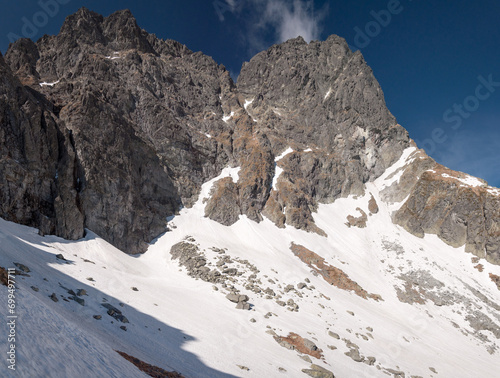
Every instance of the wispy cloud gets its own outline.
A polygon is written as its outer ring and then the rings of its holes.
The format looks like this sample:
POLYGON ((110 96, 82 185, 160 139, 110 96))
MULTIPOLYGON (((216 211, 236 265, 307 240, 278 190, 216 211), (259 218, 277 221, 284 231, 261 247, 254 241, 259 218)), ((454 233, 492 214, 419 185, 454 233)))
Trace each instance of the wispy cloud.
POLYGON ((276 37, 276 42, 283 42, 289 39, 301 36, 308 42, 319 39, 321 31, 320 25, 324 16, 324 12, 315 12, 313 1, 306 1, 294 0, 293 2, 281 0, 266 1, 266 8, 263 15, 262 21, 262 25, 266 27, 270 27, 275 31, 276 37))
POLYGON ((295 0, 291 1, 283 0, 225 0, 227 4, 228 9, 235 15, 246 25, 246 32, 243 37, 248 46, 250 54, 254 54, 264 49, 268 48, 270 44, 283 42, 289 39, 301 36, 308 42, 320 39, 322 28, 322 22, 328 11, 328 5, 323 6, 320 10, 315 9, 313 0, 295 0))

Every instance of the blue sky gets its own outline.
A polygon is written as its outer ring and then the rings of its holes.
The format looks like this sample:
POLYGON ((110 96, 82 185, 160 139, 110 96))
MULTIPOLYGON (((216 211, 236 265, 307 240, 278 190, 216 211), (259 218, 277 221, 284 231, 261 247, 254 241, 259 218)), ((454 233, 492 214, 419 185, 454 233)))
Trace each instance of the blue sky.
POLYGON ((0 50, 5 53, 10 39, 25 35, 35 40, 45 34, 57 34, 65 17, 83 6, 107 16, 117 9, 131 8, 141 27, 158 36, 177 40, 195 51, 202 51, 227 67, 233 77, 237 76, 243 62, 249 60, 256 52, 300 34, 307 40, 315 39, 324 40, 331 34, 337 34, 345 38, 353 49, 360 49, 381 85, 389 108, 414 139, 437 161, 452 168, 484 178, 492 185, 500 187, 500 21, 500 2, 496 0, 479 0, 475 2, 464 0, 329 0, 195 0, 173 1, 169 0, 145 1, 18 0, 0 4, 0 50))

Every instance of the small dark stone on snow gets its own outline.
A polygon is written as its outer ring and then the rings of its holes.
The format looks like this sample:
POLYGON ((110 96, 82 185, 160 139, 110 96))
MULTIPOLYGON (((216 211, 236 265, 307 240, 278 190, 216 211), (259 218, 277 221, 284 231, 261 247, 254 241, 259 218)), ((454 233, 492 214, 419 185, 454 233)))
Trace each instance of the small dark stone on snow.
POLYGON ((56 254, 56 258, 60 260, 67 261, 62 254, 58 254, 57 256, 56 254))
POLYGON ((127 327, 125 326, 120 326, 120 330, 121 329, 125 331, 127 331, 127 327))
POLYGON ((102 318, 102 316, 100 315, 94 315, 93 318, 97 320, 101 320, 102 318))
POLYGON ((76 296, 72 296, 71 298, 70 296, 70 299, 76 302, 82 306, 86 305, 85 304, 85 300, 76 296))
POLYGON ((250 310, 250 304, 246 303, 248 302, 242 301, 244 302, 238 302, 237 306, 236 304, 236 309, 249 310, 250 310))
POLYGON ((328 331, 328 335, 336 339, 340 339, 340 336, 338 334, 331 331, 328 331))
POLYGON ((27 266, 20 263, 14 263, 15 266, 21 271, 25 273, 29 273, 30 271, 30 270, 27 266))
POLYGON ((35 286, 31 286, 31 289, 35 291, 36 292, 40 291, 39 290, 39 288, 35 286))
POLYGON ((76 295, 79 296, 87 295, 86 290, 84 289, 78 289, 76 295))
POLYGON ((49 296, 52 301, 57 302, 58 302, 58 299, 55 293, 53 293, 49 296))
POLYGON ((135 287, 131 287, 131 288, 133 291, 137 291, 139 290, 135 287))

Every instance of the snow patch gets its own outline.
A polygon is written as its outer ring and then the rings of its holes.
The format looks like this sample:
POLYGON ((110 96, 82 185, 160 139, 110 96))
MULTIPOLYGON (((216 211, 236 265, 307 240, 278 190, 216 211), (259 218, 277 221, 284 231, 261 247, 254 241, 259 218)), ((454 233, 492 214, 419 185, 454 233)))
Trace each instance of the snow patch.
POLYGON ((485 186, 485 184, 476 178, 471 176, 467 176, 466 178, 460 178, 448 175, 449 174, 444 173, 440 176, 447 178, 451 178, 455 180, 459 181, 466 185, 463 186, 476 187, 480 187, 485 186))
POLYGON ((497 196, 500 195, 500 189, 496 188, 491 188, 493 187, 487 189, 487 190, 489 193, 497 196))
POLYGON ((272 188, 273 190, 277 190, 277 183, 278 179, 282 173, 283 171, 284 170, 275 163, 275 172, 272 183, 272 188))
POLYGON ((61 80, 57 80, 57 81, 49 83, 50 82, 43 82, 39 84, 42 88, 44 86, 48 86, 53 87, 54 85, 59 83, 60 81, 61 80))
POLYGON ((234 115, 235 114, 234 111, 231 111, 231 113, 229 115, 225 116, 222 117, 222 120, 227 123, 228 123, 228 122, 234 115))
POLYGON ((332 89, 331 86, 324 97, 324 101, 326 101, 331 94, 332 93, 332 89))
POLYGON ((248 106, 249 106, 253 103, 254 99, 250 99, 252 100, 245 100, 244 107, 245 110, 247 110, 248 106))
POLYGON ((283 158, 287 155, 295 151, 290 147, 287 148, 287 149, 278 156, 275 158, 275 162, 277 162, 283 158))
POLYGON ((386 170, 378 179, 374 181, 375 185, 380 192, 385 188, 390 186, 396 182, 399 182, 399 180, 403 174, 405 165, 406 165, 412 162, 414 158, 411 158, 411 155, 418 149, 415 147, 407 147, 403 152, 401 156, 398 161, 388 168, 386 170))

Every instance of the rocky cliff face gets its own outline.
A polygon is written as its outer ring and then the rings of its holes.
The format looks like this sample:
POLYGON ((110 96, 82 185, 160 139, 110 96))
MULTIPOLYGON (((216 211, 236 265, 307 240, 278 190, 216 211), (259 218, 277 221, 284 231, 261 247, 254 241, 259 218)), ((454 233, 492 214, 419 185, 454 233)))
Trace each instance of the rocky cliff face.
MULTIPOLYGON (((53 107, 58 123, 67 127, 66 135, 74 151, 74 172, 69 180, 60 175, 59 180, 79 194, 77 200, 68 197, 63 203, 72 206, 78 205, 86 227, 96 232, 116 246, 130 253, 143 252, 151 240, 166 230, 166 217, 175 213, 181 205, 189 206, 197 196, 200 185, 228 163, 230 144, 226 146, 207 136, 229 132, 222 121, 219 96, 224 92, 230 93, 234 86, 227 72, 206 56, 193 53, 183 46, 173 41, 161 41, 141 30, 129 11, 118 12, 106 18, 82 8, 74 15, 68 17, 57 36, 45 36, 35 44, 27 40, 20 40, 9 48, 6 59, 12 69, 21 80, 53 107)), ((47 159, 43 158, 38 163, 47 164, 47 159)))
POLYGON ((24 87, 12 73, 0 54, 0 174, 2 178, 0 185, 0 216, 5 219, 38 228, 42 234, 56 234, 69 239, 76 239, 82 237, 84 232, 83 216, 79 208, 79 194, 75 187, 76 154, 68 131, 55 115, 53 106, 41 95, 28 87, 24 87))
MULTIPOLYGON (((215 182, 205 208, 205 215, 225 225, 234 224, 242 214, 259 223, 265 215, 279 227, 287 225, 324 235, 314 223, 314 213, 319 203, 330 203, 341 197, 364 194, 366 183, 375 179, 394 163, 413 142, 387 109, 381 88, 359 52, 352 53, 342 38, 333 35, 323 42, 306 43, 301 37, 271 47, 243 65, 236 85, 225 68, 201 53, 195 53, 175 41, 161 40, 141 29, 129 11, 119 11, 106 18, 83 8, 66 20, 58 36, 45 36, 36 43, 22 39, 10 46, 4 61, 0 58, 1 155, 0 168, 5 179, 0 187, 2 218, 41 228, 41 233, 53 233, 72 239, 81 237, 85 226, 128 253, 144 252, 150 241, 166 230, 166 218, 184 206, 189 207, 196 201, 203 183, 217 176, 225 166, 240 167, 238 182, 226 178, 215 182)), ((426 155, 416 164, 409 164, 398 183, 385 191, 387 201, 397 202, 409 197, 393 219, 414 234, 435 233, 451 245, 464 245, 476 254, 486 253, 492 261, 499 261, 498 195, 485 189, 468 189, 425 171, 436 168, 436 163, 426 155)))

